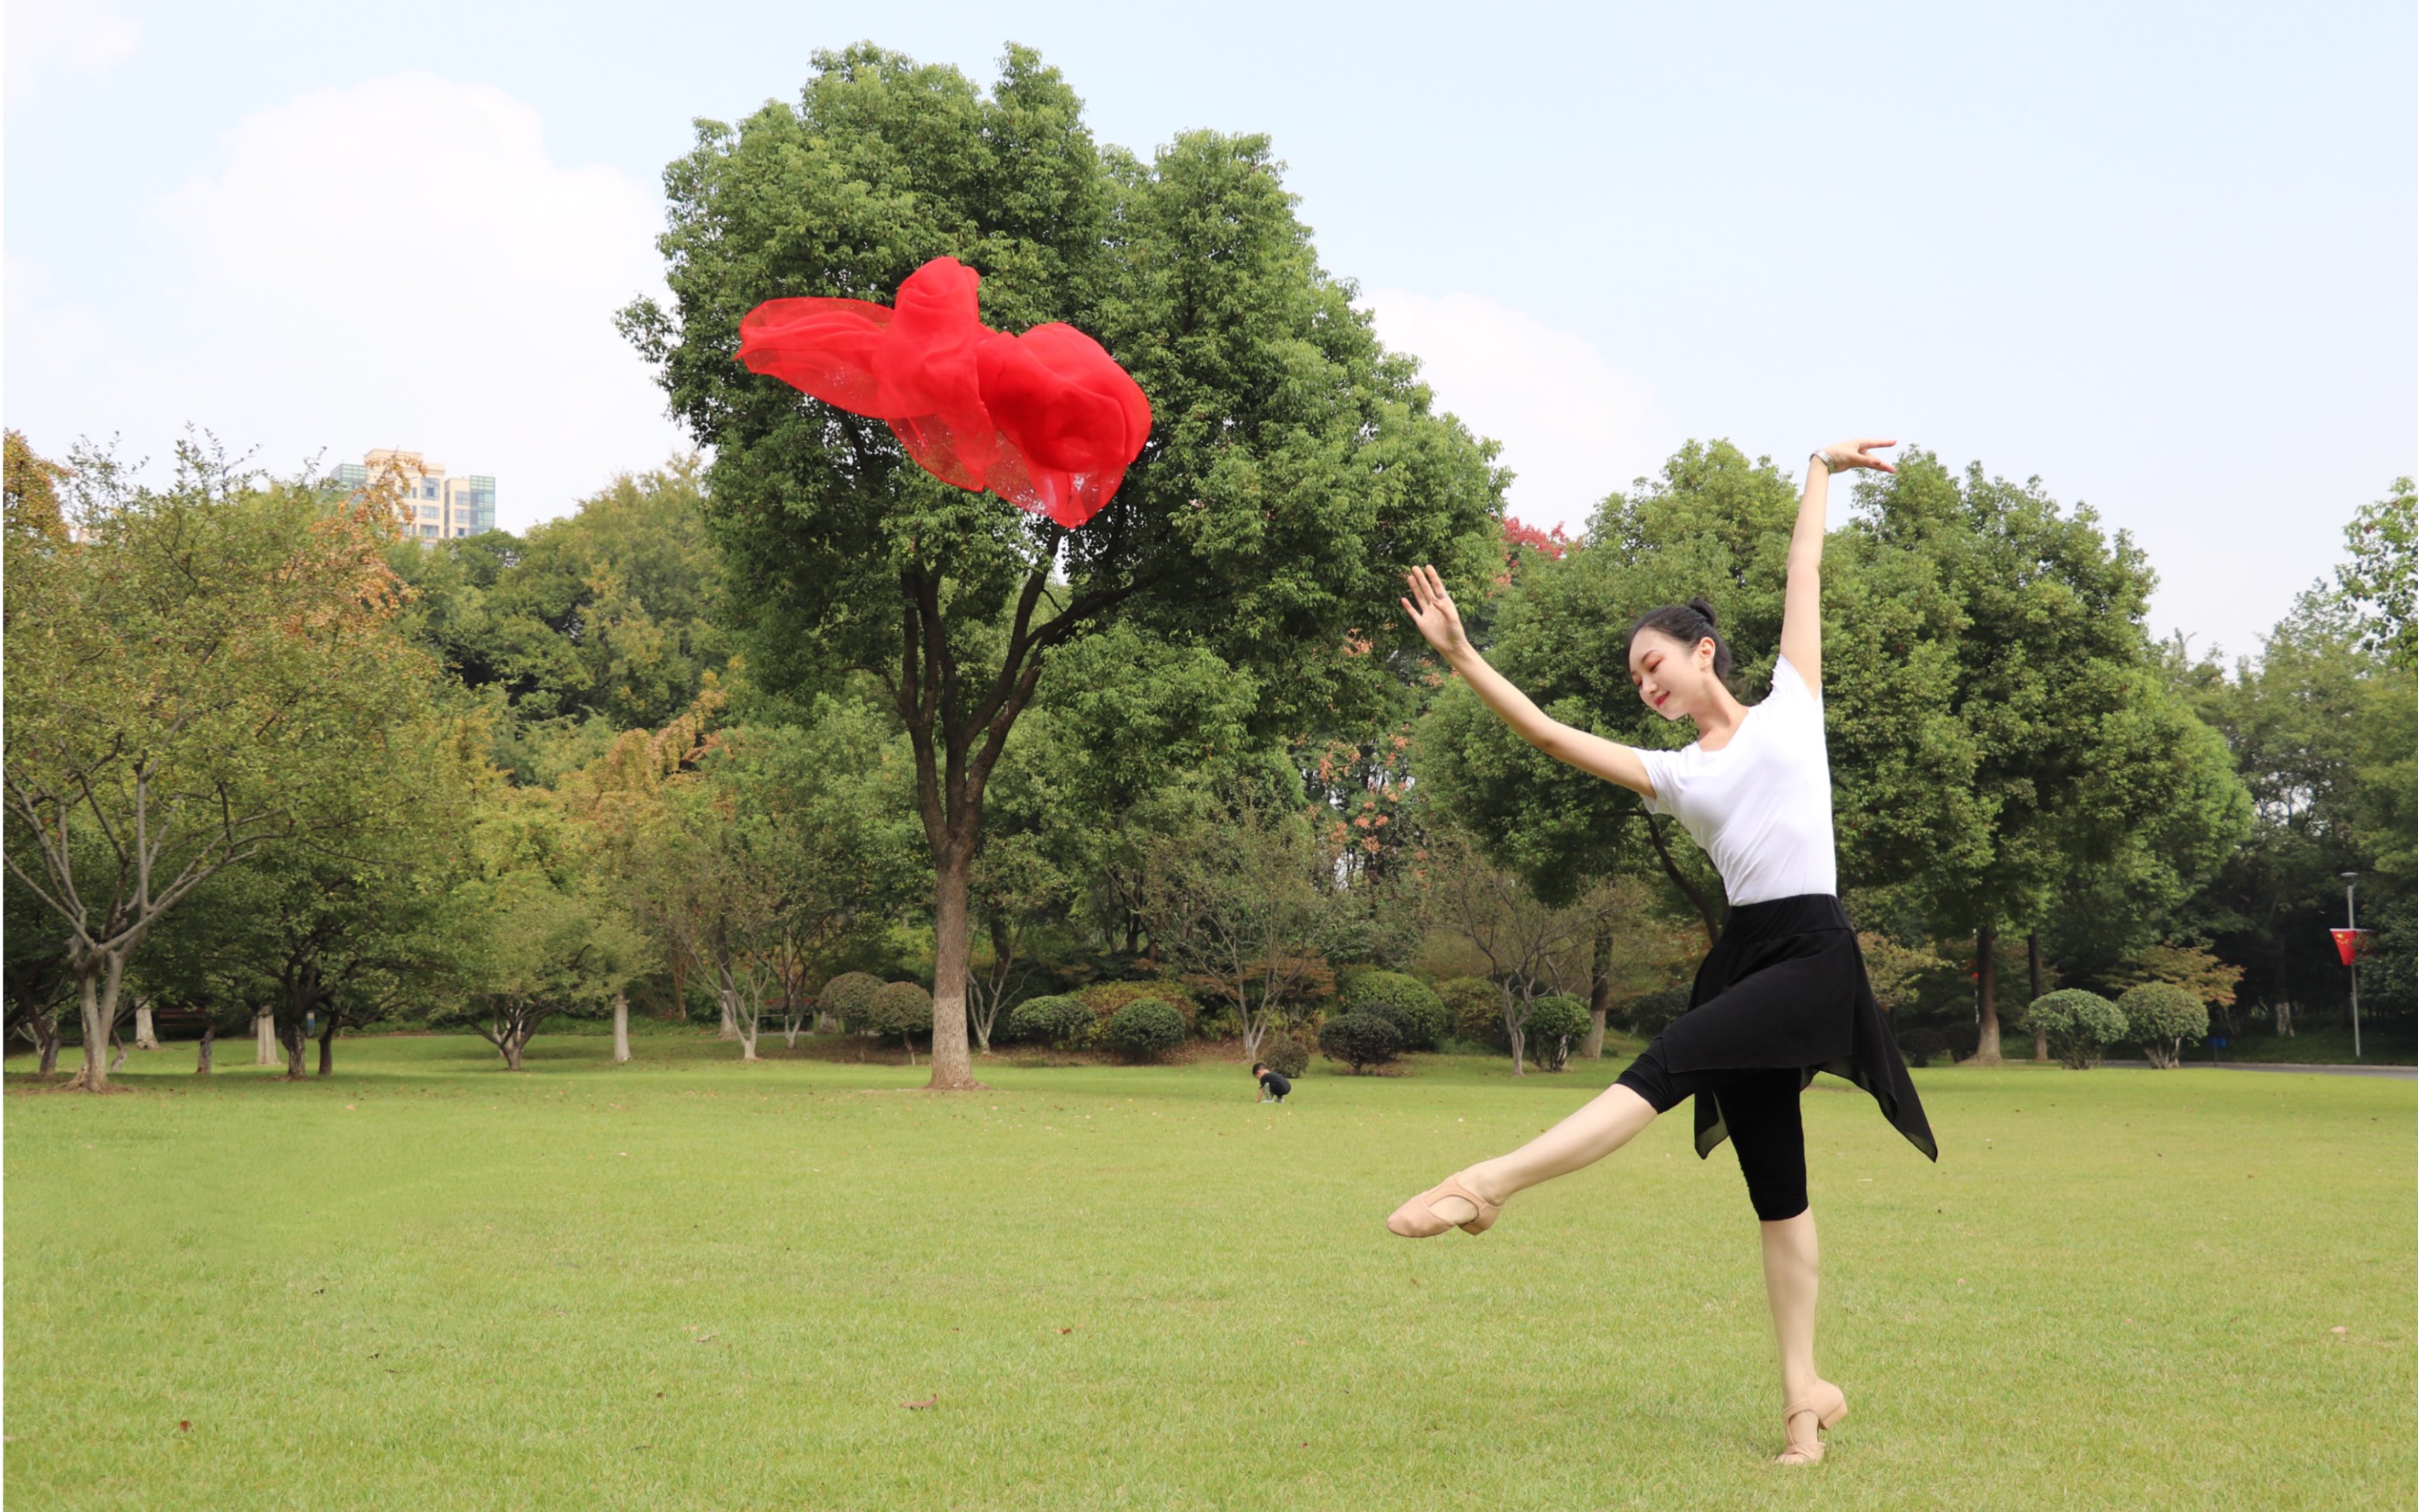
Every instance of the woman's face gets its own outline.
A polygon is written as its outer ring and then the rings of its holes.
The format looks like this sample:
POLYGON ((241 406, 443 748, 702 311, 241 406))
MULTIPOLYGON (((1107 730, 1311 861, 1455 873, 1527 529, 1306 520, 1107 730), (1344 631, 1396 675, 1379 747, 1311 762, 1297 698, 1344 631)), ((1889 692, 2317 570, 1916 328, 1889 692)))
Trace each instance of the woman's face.
POLYGON ((1662 717, 1674 720, 1693 715, 1713 700, 1715 641, 1707 636, 1691 647, 1662 631, 1648 628, 1636 634, 1630 649, 1630 673, 1643 701, 1662 717))

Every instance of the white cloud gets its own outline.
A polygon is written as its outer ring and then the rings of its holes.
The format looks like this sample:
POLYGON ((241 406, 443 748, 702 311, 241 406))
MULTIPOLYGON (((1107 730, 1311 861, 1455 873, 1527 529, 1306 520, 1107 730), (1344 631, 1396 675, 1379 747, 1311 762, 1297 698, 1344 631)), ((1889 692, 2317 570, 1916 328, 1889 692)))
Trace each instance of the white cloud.
POLYGON ((228 136, 222 164, 168 197, 161 217, 182 242, 197 338, 242 375, 254 436, 293 436, 347 461, 373 445, 417 449, 453 471, 497 475, 500 523, 513 529, 563 512, 617 468, 653 466, 681 443, 644 367, 612 327, 612 313, 637 293, 662 287, 652 238, 661 222, 655 194, 615 169, 558 165, 547 153, 537 111, 499 90, 412 73, 311 94, 243 120, 228 136))
POLYGON ((653 466, 684 444, 646 369, 611 326, 615 309, 663 283, 651 240, 661 222, 657 195, 618 170, 560 165, 548 155, 538 113, 498 89, 405 74, 308 94, 244 119, 221 142, 212 166, 162 200, 152 221, 160 237, 142 260, 157 276, 105 303, 70 303, 62 268, 9 267, 10 423, 40 430, 45 449, 62 452, 76 434, 124 434, 127 457, 161 457, 189 420, 280 471, 314 453, 328 466, 386 445, 419 451, 452 472, 497 476, 499 524, 513 530, 566 511, 620 469, 653 466))
POLYGON ((1651 392, 1643 383, 1616 369, 1590 341, 1482 296, 1463 292, 1436 297, 1385 288, 1364 296, 1379 334, 1390 348, 1416 355, 1440 405, 1458 415, 1476 433, 1503 442, 1502 462, 1518 474, 1508 493, 1509 512, 1535 526, 1563 524, 1575 534, 1601 496, 1655 469, 1667 449, 1651 392))
POLYGON ((95 73, 133 53, 142 35, 138 23, 118 14, 111 0, 8 0, 5 10, 6 88, 12 99, 38 86, 53 70, 62 67, 84 74, 95 73))

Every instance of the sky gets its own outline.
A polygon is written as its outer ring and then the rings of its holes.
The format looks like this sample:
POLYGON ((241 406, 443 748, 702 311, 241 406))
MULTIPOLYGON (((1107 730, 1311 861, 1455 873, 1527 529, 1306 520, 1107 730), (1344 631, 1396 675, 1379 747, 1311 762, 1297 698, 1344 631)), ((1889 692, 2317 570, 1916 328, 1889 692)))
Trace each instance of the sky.
POLYGON ((121 456, 162 458, 190 423, 280 471, 394 445, 498 481, 499 524, 518 530, 687 446, 611 313, 660 283, 661 169, 711 120, 795 98, 818 50, 870 39, 988 82, 1007 40, 1037 46, 1083 96, 1096 134, 1143 152, 1191 128, 1269 134, 1328 269, 1356 282, 1386 344, 1417 356, 1443 405, 1503 444, 1513 513, 1570 527, 1690 438, 1725 437, 1794 471, 1814 445, 1878 434, 2041 487, 2134 536, 2160 574, 2151 628, 2242 653, 2340 558, 2343 525, 2418 460, 2418 6, 2396 4, 1649 5, 1340 5, 753 4, 417 0, 412 6, 6 0, 0 413, 47 454, 115 435, 121 456))

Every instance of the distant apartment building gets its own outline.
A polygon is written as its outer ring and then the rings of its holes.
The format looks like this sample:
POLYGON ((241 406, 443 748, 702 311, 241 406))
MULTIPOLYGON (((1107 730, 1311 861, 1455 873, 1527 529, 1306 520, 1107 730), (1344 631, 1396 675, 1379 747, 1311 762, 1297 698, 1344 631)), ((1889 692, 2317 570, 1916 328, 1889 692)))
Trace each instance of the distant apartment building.
POLYGON ((336 481, 347 490, 360 490, 392 477, 399 484, 405 534, 429 540, 468 537, 496 528, 496 479, 482 474, 450 479, 444 466, 427 462, 421 452, 380 449, 368 451, 361 464, 342 464, 335 469, 336 481))

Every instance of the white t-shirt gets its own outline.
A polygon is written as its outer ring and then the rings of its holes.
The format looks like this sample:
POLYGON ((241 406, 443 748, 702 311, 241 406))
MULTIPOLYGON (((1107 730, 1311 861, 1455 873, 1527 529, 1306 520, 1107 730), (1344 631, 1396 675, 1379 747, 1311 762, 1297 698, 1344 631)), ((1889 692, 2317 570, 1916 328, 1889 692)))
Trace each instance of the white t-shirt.
POLYGON ((1673 815, 1711 859, 1736 906, 1802 894, 1835 894, 1838 884, 1822 702, 1783 655, 1775 666, 1769 696, 1748 711, 1727 745, 1711 752, 1693 742, 1677 751, 1639 751, 1655 793, 1645 801, 1649 813, 1673 815))

